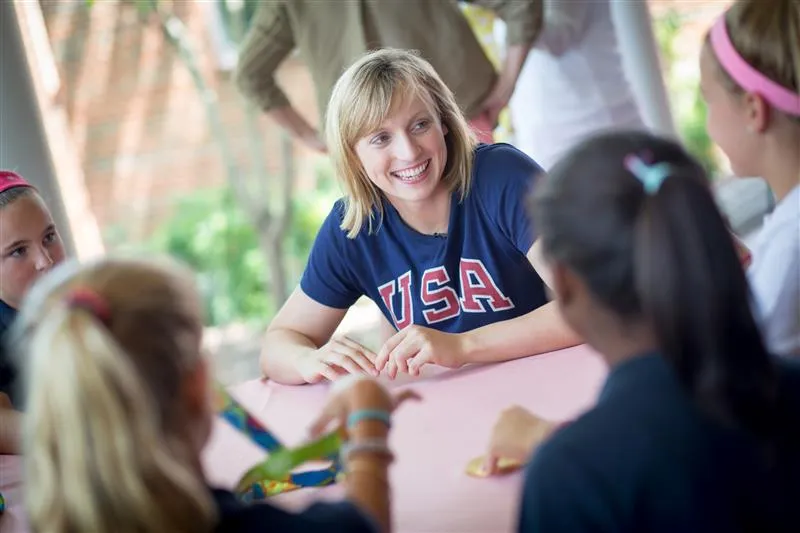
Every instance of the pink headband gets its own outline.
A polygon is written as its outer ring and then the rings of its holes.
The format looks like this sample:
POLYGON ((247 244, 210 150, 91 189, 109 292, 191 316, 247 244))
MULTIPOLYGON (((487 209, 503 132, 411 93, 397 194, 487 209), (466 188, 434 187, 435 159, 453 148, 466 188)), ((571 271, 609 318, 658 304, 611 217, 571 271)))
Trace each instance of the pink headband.
POLYGON ((14 172, 0 169, 0 193, 12 188, 19 187, 25 187, 34 188, 18 174, 14 172))
POLYGON ((711 45, 719 62, 725 71, 747 92, 759 94, 774 107, 790 115, 800 116, 800 95, 768 78, 745 61, 735 49, 728 34, 725 15, 723 14, 712 27, 710 34, 711 45))

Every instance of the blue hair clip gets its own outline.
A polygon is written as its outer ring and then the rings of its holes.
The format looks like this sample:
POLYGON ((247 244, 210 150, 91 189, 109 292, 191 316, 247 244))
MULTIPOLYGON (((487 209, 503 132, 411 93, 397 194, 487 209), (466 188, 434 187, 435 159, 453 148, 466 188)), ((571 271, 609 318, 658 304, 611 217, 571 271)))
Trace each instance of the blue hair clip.
POLYGON ((645 192, 649 195, 653 195, 657 193, 665 179, 670 175, 671 167, 668 163, 660 163, 652 165, 648 165, 638 156, 632 154, 625 157, 624 162, 625 168, 633 174, 643 185, 645 192))

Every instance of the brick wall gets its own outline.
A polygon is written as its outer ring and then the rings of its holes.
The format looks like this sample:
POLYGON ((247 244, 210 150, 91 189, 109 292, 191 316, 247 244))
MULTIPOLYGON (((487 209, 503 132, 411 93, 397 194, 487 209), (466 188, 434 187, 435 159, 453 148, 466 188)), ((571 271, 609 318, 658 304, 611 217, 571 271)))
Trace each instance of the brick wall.
MULTIPOLYGON (((187 70, 162 34, 157 21, 145 19, 133 5, 115 0, 99 0, 88 10, 82 1, 54 2, 44 1, 40 2, 62 83, 61 104, 66 108, 71 129, 84 171, 92 207, 102 228, 122 229, 133 242, 142 239, 169 214, 177 198, 195 190, 222 185, 225 181, 223 163, 209 129, 204 107, 187 70)), ((207 2, 182 2, 163 3, 175 12, 186 25, 196 48, 201 70, 219 98, 219 104, 228 139, 242 169, 247 171, 249 147, 242 100, 233 85, 230 73, 219 70, 210 32, 211 16, 207 2)), ((289 59, 277 74, 284 87, 289 87, 292 100, 312 121, 316 121, 317 112, 309 75, 297 60, 289 59)), ((280 173, 280 139, 278 127, 262 116, 258 121, 268 172, 280 173)), ((313 169, 318 159, 301 147, 294 147, 301 187, 313 186, 313 169)), ((112 248, 118 243, 106 242, 112 248)))

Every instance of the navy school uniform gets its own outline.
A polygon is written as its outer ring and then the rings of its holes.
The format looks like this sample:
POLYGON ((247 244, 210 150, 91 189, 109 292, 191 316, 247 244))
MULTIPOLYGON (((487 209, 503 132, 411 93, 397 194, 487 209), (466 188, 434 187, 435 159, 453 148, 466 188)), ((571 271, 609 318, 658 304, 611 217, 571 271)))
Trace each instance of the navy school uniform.
POLYGON ((377 533, 378 529, 376 525, 359 511, 352 503, 346 501, 335 503, 316 503, 301 513, 290 513, 266 503, 246 505, 241 503, 228 491, 214 489, 211 494, 217 506, 219 521, 214 533, 377 533))
POLYGON ((7 333, 18 312, 0 299, 0 392, 4 393, 9 396, 12 402, 16 405, 14 391, 17 373, 10 356, 7 346, 7 333))
POLYGON ((561 532, 637 532, 666 533, 754 532, 762 533, 800 531, 800 379, 800 364, 780 360, 780 414, 782 438, 774 467, 768 468, 762 447, 742 432, 723 428, 700 413, 667 361, 655 353, 621 363, 611 371, 596 407, 560 431, 539 448, 527 470, 518 529, 519 533, 561 532))
POLYGON ((317 236, 301 281, 302 291, 318 303, 338 309, 348 309, 363 294, 375 301, 388 321, 400 330, 412 324, 426 326, 452 333, 459 333, 492 323, 511 319, 534 310, 547 302, 544 285, 526 256, 535 239, 535 233, 525 207, 525 200, 541 168, 522 152, 507 144, 479 145, 475 150, 471 190, 463 201, 453 192, 447 236, 424 235, 408 226, 389 202, 384 200, 384 218, 376 232, 369 234, 366 227, 352 240, 340 227, 343 216, 343 201, 337 202, 324 222, 317 236))

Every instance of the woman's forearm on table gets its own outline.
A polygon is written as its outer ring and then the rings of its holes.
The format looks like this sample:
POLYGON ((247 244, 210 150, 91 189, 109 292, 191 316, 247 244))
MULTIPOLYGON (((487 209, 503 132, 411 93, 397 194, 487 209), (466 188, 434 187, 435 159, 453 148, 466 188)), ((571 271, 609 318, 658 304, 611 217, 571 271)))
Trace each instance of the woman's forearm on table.
POLYGON ((260 368, 264 376, 280 383, 294 385, 307 383, 299 370, 298 364, 303 357, 308 357, 319 348, 307 337, 297 332, 285 329, 274 329, 267 332, 264 338, 263 346, 260 358, 260 368))
POLYGON ((564 321, 554 301, 519 317, 488 325, 462 334, 464 342, 467 361, 471 363, 487 363, 504 361, 544 353, 578 345, 583 341, 564 321))

